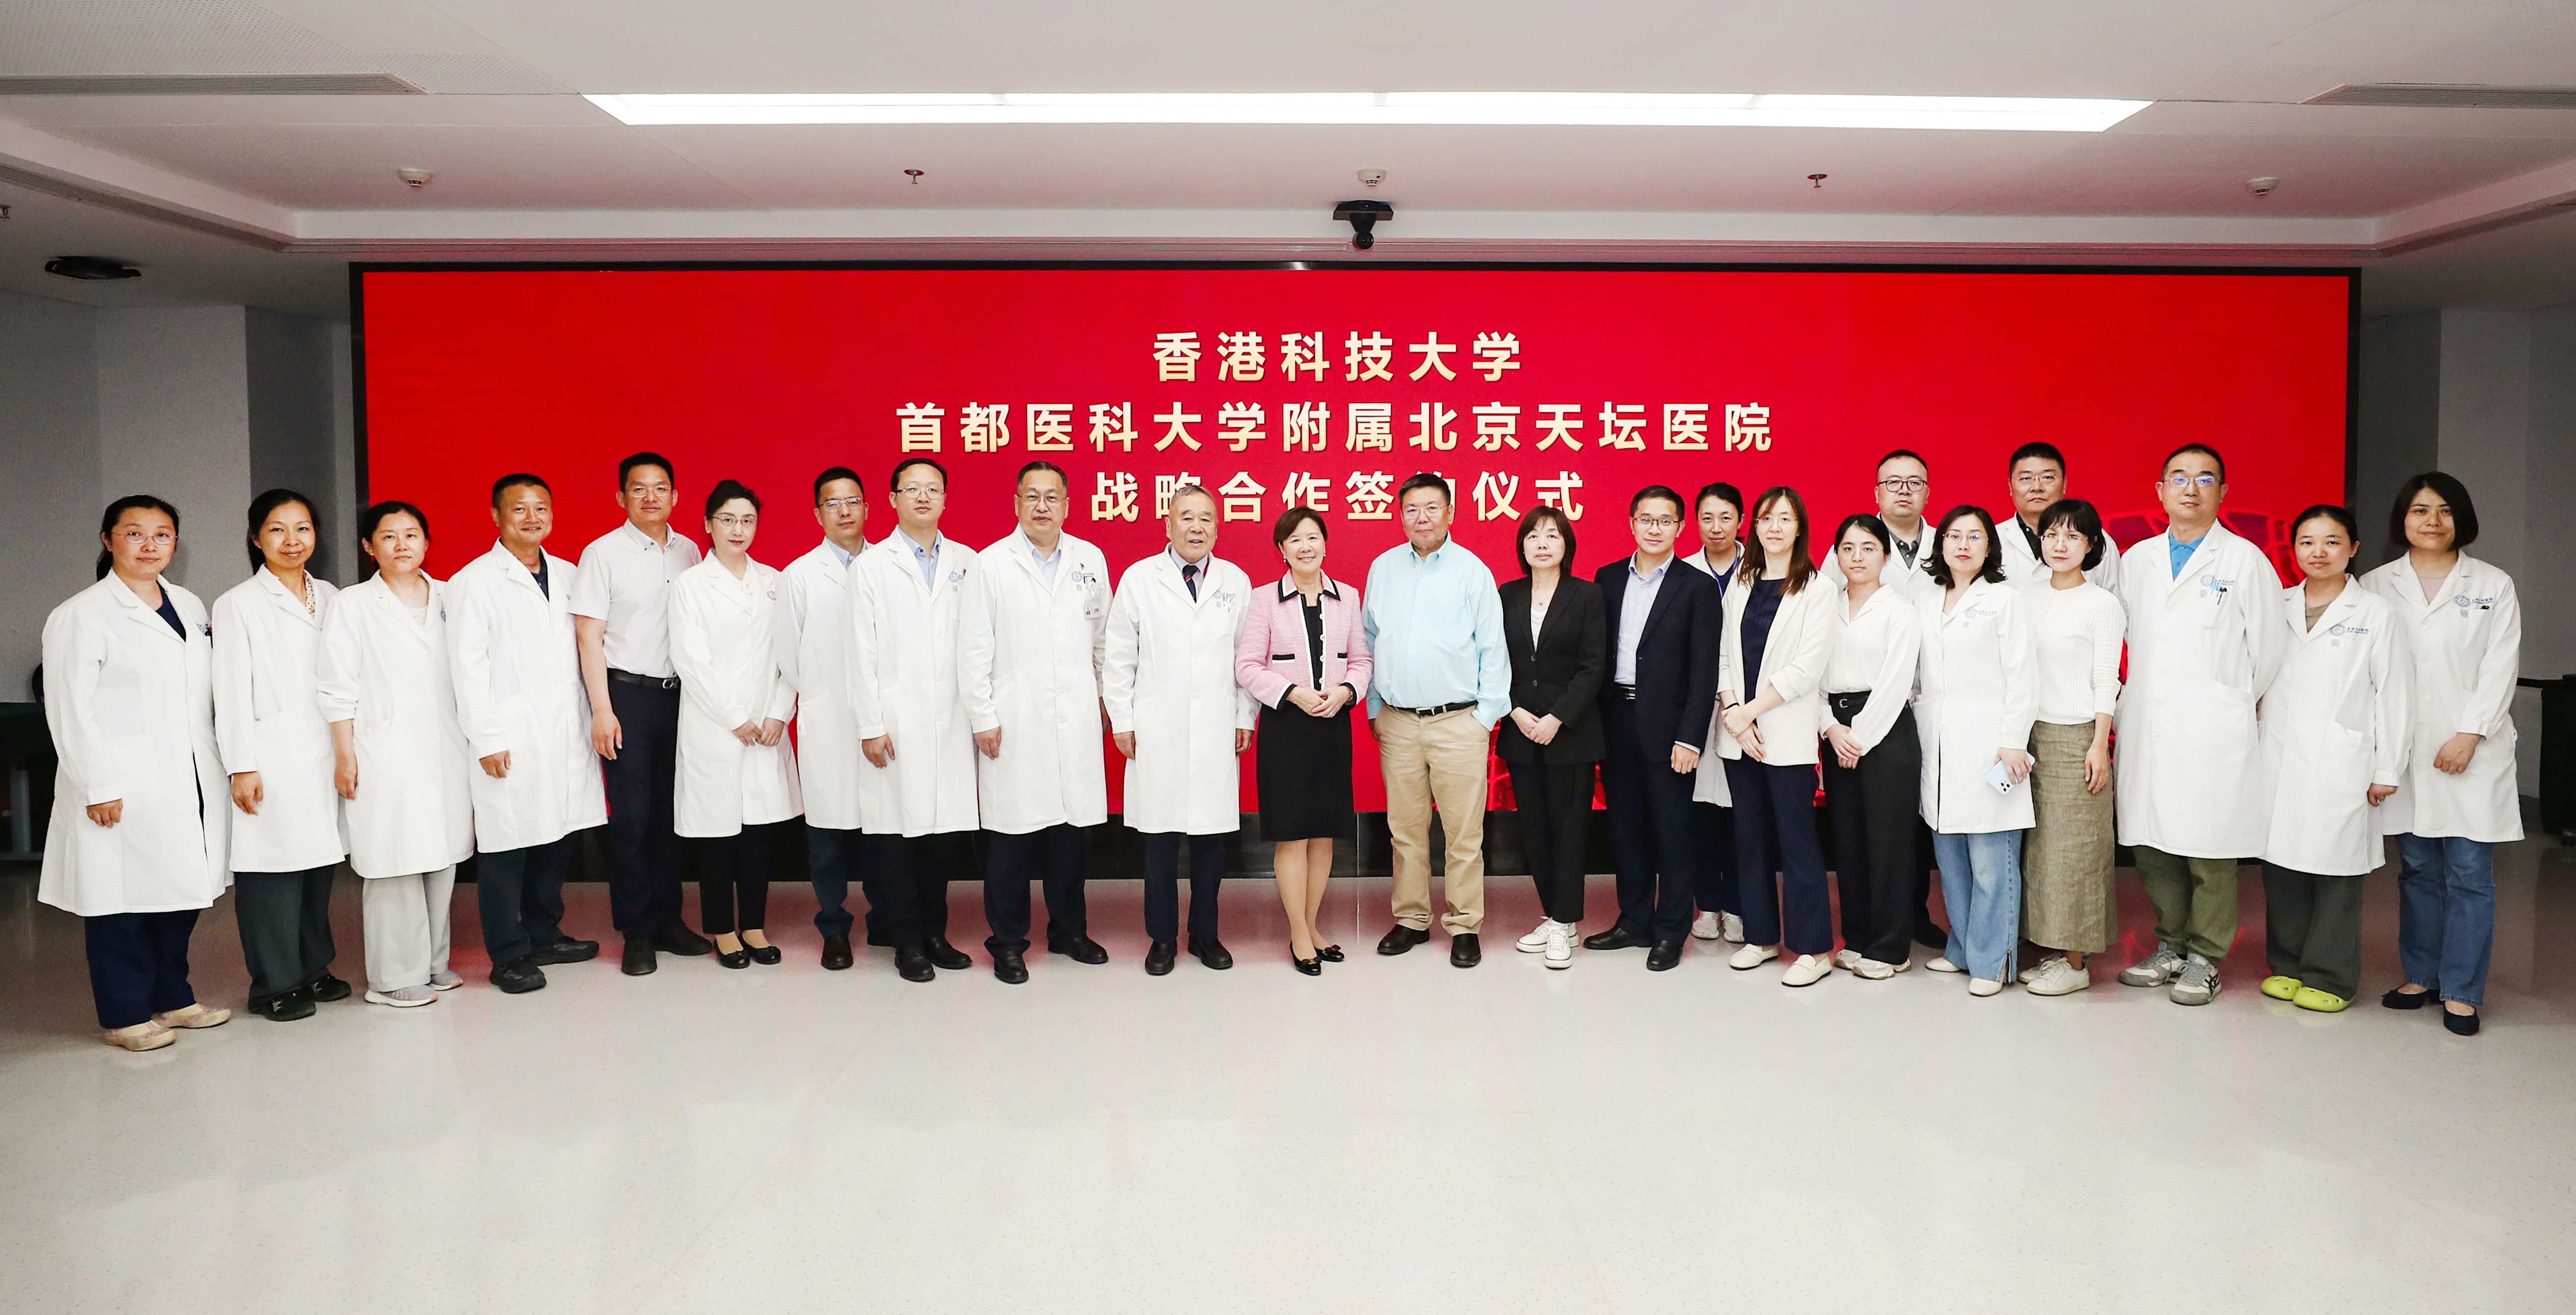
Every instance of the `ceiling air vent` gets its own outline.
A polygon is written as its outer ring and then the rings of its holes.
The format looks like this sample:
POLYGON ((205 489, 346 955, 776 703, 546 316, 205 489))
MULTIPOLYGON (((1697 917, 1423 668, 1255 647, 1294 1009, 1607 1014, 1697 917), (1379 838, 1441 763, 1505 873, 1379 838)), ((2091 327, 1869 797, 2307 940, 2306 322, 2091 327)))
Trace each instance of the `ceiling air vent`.
POLYGON ((422 89, 398 77, 381 73, 343 73, 335 74, 247 74, 0 76, 0 96, 65 95, 118 96, 152 95, 313 96, 423 95, 422 89))
POLYGON ((2347 84, 2302 103, 2313 105, 2365 106, 2423 108, 2576 109, 2576 87, 2523 87, 2459 84, 2392 84, 2347 84))

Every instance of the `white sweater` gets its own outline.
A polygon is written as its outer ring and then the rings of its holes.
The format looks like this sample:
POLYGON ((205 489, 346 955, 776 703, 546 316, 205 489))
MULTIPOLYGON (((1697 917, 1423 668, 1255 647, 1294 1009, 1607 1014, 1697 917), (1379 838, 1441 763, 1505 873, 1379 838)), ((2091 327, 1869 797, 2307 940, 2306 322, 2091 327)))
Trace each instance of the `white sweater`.
POLYGON ((2125 611, 2117 596, 2091 582, 2070 590, 2057 590, 2043 578, 2023 585, 2037 647, 2038 692, 2037 720, 2053 724, 2091 726, 2096 716, 2114 713, 2120 688, 2118 672, 2125 630, 2125 611))

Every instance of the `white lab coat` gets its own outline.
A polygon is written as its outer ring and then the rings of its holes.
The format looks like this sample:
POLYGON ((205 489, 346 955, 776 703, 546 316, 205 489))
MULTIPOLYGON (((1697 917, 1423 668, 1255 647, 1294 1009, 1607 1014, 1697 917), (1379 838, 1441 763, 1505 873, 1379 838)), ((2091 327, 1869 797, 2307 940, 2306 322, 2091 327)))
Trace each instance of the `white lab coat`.
POLYGON ((850 700, 860 739, 890 736, 892 761, 882 770, 862 762, 861 771, 880 775, 883 806, 865 828, 872 833, 912 837, 975 830, 978 824, 974 751, 958 676, 959 621, 966 582, 978 563, 972 551, 942 536, 930 585, 925 585, 913 545, 899 531, 855 560, 848 574, 853 641, 849 678, 850 700))
POLYGON ((2411 724, 2410 693, 2413 677, 2402 625, 2389 601, 2352 579, 2311 628, 2306 625, 2304 589, 2295 585, 2283 591, 2282 616, 2290 634, 2288 656, 2260 705, 2263 771, 2271 804, 2270 832, 2260 856, 2268 863, 2316 875, 2357 876, 2374 871, 2385 858, 2379 814, 2397 798, 2371 809, 2366 793, 2372 785, 2404 786, 2411 724))
POLYGON ((570 603, 578 567, 547 553, 548 589, 540 590, 532 574, 497 540, 491 551, 463 567, 447 581, 449 660, 459 723, 465 735, 478 851, 486 854, 548 844, 573 831, 605 825, 606 809, 599 759, 591 746, 589 700, 580 675, 570 603), (495 780, 479 766, 480 758, 506 751, 512 755, 507 777, 495 780))
MULTIPOLYGON (((2002 569, 2007 582, 2017 585, 2046 582, 2052 573, 2033 552, 2017 523, 2017 518, 2008 512, 2007 518, 1998 524, 1998 540, 2003 552, 2002 569)), ((2105 547, 2101 560, 2084 574, 2090 582, 2116 594, 2121 547, 2106 531, 2103 536, 2105 547)))
POLYGON ((851 634, 849 573, 828 540, 780 571, 779 604, 773 614, 779 630, 778 658, 782 675, 798 694, 795 742, 806 821, 812 826, 843 831, 868 829, 884 805, 885 774, 869 766, 861 752, 849 691, 851 634))
POLYGON ((1135 756, 1126 764, 1122 813, 1129 828, 1146 833, 1224 834, 1241 826, 1239 765, 1234 732, 1255 727, 1258 706, 1234 678, 1236 644, 1252 590, 1247 574, 1210 553, 1194 601, 1169 548, 1130 566, 1120 580, 1107 625, 1103 691, 1113 730, 1135 734, 1135 756))
POLYGON ((292 873, 338 864, 348 853, 339 800, 333 785, 335 755, 330 732, 315 697, 321 630, 338 589, 324 580, 307 576, 316 607, 311 612, 264 566, 216 599, 212 609, 212 669, 218 744, 227 773, 260 772, 263 798, 256 815, 234 810, 230 828, 231 865, 236 872, 292 873))
POLYGON ((383 878, 435 872, 462 861, 474 853, 471 775, 479 775, 457 717, 448 646, 449 587, 429 578, 425 624, 415 624, 409 609, 378 576, 341 592, 324 618, 316 702, 325 722, 351 721, 358 772, 358 794, 345 805, 352 868, 363 878, 383 878))
POLYGON ((803 807, 795 756, 784 738, 775 746, 743 745, 732 732, 743 724, 771 719, 787 722, 794 717, 797 692, 781 675, 774 613, 779 605, 780 572, 751 560, 739 581, 712 553, 674 580, 669 601, 671 660, 682 687, 676 741, 675 834, 685 837, 735 836, 747 825, 765 825, 801 816, 803 807))
POLYGON ((967 582, 960 624, 960 679, 971 730, 1002 729, 999 758, 976 757, 983 827, 999 833, 1022 834, 1057 825, 1095 826, 1106 820, 1106 774, 1101 743, 1100 678, 1112 593, 1104 555, 1096 546, 1069 535, 1060 537, 1054 583, 1049 585, 1024 531, 1017 530, 983 551, 967 582))
MULTIPOLYGON (((1831 718, 1820 688, 1844 597, 1840 584, 1817 573, 1797 594, 1782 593, 1765 643, 1755 689, 1744 689, 1743 612, 1756 591, 1754 583, 1739 578, 1726 588, 1719 684, 1721 704, 1729 692, 1745 703, 1758 698, 1761 686, 1776 689, 1784 702, 1755 719, 1765 751, 1764 764, 1774 766, 1810 766, 1819 763, 1819 738, 1831 718)), ((1724 727, 1721 712, 1713 740, 1718 758, 1743 758, 1742 746, 1724 727)))
POLYGON ((1921 750, 1921 817, 1934 831, 1955 836, 2028 829, 2034 825, 2033 791, 2026 780, 1999 794, 1988 781, 2003 748, 2027 751, 2036 707, 2036 647, 2025 600, 2014 586, 1978 580, 1944 613, 1945 591, 1927 593, 1914 601, 1921 635, 1913 709, 1921 750))
POLYGON ((59 762, 38 894, 39 901, 82 917, 208 908, 231 884, 228 822, 233 811, 215 737, 208 610, 193 594, 164 578, 160 586, 183 624, 184 638, 112 574, 69 598, 49 615, 42 634, 46 717, 59 762), (122 800, 122 819, 111 829, 88 821, 86 806, 122 800))
POLYGON ((2266 555, 2220 523, 2198 542, 2178 573, 2170 563, 2168 533, 2145 539, 2125 552, 2119 571, 2120 595, 2127 617, 2128 681, 2115 713, 2117 840, 2124 845, 2146 845, 2182 857, 2238 859, 2259 855, 2270 832, 2269 797, 2262 787, 2256 710, 2287 654, 2289 635, 2279 623, 2280 580, 2266 555))
POLYGON ((2428 604, 2404 555, 2371 572, 2362 582, 2392 603, 2398 618, 2410 627, 2407 646, 2415 678, 2410 692, 2414 723, 2404 786, 2380 808, 2382 833, 2506 842, 2524 838, 2516 779, 2516 728, 2510 716, 2518 672, 2521 622, 2518 593, 2509 574, 2462 552, 2451 575, 2428 604), (2444 743, 2462 731, 2484 735, 2467 770, 2457 775, 2440 772, 2432 763, 2444 743))

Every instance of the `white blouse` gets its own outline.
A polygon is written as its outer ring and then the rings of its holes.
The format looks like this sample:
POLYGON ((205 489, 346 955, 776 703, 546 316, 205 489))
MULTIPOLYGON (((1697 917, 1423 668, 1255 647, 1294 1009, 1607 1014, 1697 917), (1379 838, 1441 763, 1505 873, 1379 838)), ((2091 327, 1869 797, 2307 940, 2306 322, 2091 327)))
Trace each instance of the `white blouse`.
POLYGON ((2096 716, 2113 714, 2120 690, 2119 667, 2125 632, 2125 610, 2117 596, 2090 581, 2070 590, 2055 589, 2044 577, 2021 586, 2037 647, 2037 721, 2058 725, 2092 725, 2096 716))
POLYGON ((1836 598, 1836 623, 1821 688, 1830 695, 1867 692, 1870 696, 1850 727, 1865 752, 1878 746, 1912 696, 1921 642, 1921 620, 1906 594, 1883 585, 1863 602, 1857 614, 1853 614, 1846 598, 1836 598))

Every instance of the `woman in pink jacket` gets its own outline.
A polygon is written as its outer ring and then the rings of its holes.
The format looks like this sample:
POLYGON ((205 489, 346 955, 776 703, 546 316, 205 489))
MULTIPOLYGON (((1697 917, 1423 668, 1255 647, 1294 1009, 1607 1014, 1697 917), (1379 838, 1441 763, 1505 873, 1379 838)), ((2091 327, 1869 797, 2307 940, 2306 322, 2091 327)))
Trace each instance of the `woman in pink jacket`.
POLYGON ((1332 581, 1322 573, 1327 533, 1321 514, 1299 505, 1280 515, 1272 535, 1287 568, 1275 592, 1264 589, 1248 605, 1238 643, 1237 680, 1263 707, 1259 718, 1256 776, 1263 831, 1275 844, 1275 874, 1290 926, 1293 963, 1302 974, 1319 975, 1322 962, 1344 959, 1340 946, 1324 943, 1314 927, 1331 870, 1334 838, 1355 833, 1349 709, 1366 695, 1372 663, 1360 621, 1360 590, 1332 581))

